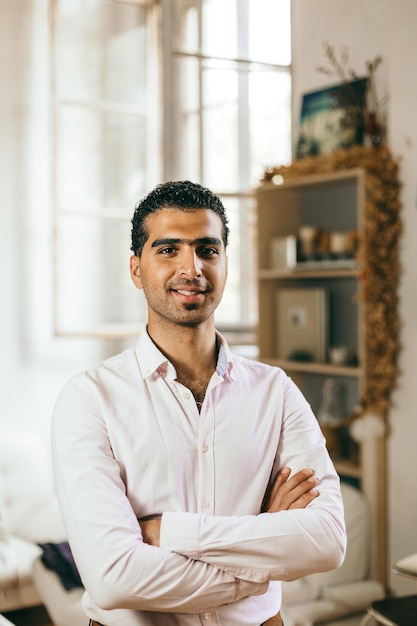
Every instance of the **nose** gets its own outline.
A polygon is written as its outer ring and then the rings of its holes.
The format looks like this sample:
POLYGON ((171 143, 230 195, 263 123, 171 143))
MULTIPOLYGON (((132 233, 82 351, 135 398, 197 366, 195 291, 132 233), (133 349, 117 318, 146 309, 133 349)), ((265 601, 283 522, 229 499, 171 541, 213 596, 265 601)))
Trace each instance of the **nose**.
POLYGON ((197 254, 195 249, 191 247, 187 247, 182 250, 180 257, 180 261, 178 270, 181 275, 186 276, 191 279, 201 276, 202 272, 202 262, 197 254))

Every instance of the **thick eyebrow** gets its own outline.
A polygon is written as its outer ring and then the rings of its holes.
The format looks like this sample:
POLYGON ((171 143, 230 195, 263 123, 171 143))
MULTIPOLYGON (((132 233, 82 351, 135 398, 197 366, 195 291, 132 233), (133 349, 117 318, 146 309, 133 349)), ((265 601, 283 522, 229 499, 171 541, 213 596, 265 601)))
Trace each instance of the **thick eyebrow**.
POLYGON ((210 245, 221 246, 222 244, 221 240, 217 238, 211 237, 204 237, 193 240, 177 238, 161 238, 154 241, 151 246, 152 248, 161 246, 162 245, 176 245, 180 244, 191 245, 210 245))

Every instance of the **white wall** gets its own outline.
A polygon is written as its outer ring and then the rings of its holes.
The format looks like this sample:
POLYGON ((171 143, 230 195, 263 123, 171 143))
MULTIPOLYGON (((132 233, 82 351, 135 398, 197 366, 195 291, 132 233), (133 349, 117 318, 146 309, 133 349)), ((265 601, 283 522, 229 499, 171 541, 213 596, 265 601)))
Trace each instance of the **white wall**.
MULTIPOLYGON (((414 465, 417 436, 417 379, 416 372, 417 338, 417 247, 415 241, 417 229, 417 117, 415 113, 417 105, 417 77, 415 67, 417 44, 415 33, 417 22, 417 3, 412 0, 293 0, 294 122, 298 118, 301 93, 339 81, 317 72, 317 66, 326 65, 322 42, 327 40, 339 53, 345 45, 350 51, 350 64, 359 73, 365 69, 364 62, 380 54, 384 60, 378 71, 383 91, 388 92, 389 144, 395 157, 401 157, 401 170, 404 231, 401 254, 403 273, 400 289, 400 313, 403 320, 401 366, 402 372, 390 417, 391 431, 388 444, 388 471, 390 563, 412 552, 417 552, 417 490, 414 480, 414 465)), ((398 576, 391 576, 391 587, 399 593, 416 593, 416 585, 398 576)))

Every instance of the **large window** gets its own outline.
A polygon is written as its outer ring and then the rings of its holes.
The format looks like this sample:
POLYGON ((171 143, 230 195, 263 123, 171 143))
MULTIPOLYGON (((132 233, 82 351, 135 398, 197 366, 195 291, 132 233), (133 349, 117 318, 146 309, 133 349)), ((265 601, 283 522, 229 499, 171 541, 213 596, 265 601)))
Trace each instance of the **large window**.
POLYGON ((218 327, 239 332, 252 328, 256 320, 254 211, 252 190, 267 165, 289 162, 291 157, 290 118, 290 0, 86 0, 51 0, 54 68, 55 124, 55 168, 54 189, 56 224, 56 331, 65 334, 124 335, 137 332, 146 315, 144 299, 131 285, 128 270, 130 221, 136 201, 162 180, 186 178, 205 184, 222 196, 230 215, 231 233, 228 286, 216 319, 218 327))
POLYGON ((223 196, 231 220, 231 240, 229 254, 229 278, 223 301, 217 315, 217 325, 221 328, 243 329, 252 327, 256 320, 256 300, 254 271, 256 264, 254 238, 255 215, 251 190, 258 182, 266 165, 289 162, 291 157, 290 116, 291 107, 290 44, 290 0, 176 0, 167 4, 171 6, 170 27, 165 30, 165 46, 171 46, 165 56, 169 63, 165 75, 164 103, 166 124, 172 131, 167 135, 169 160, 165 170, 168 176, 190 178, 201 182, 223 196))

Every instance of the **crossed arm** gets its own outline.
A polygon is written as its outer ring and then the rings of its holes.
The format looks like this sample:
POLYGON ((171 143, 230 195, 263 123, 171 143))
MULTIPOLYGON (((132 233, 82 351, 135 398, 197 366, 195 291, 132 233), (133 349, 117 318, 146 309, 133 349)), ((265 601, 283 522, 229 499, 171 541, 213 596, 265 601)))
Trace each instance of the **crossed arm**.
MULTIPOLYGON (((316 487, 319 482, 312 469, 306 468, 290 476, 291 472, 290 468, 284 467, 278 474, 276 479, 267 495, 265 499, 263 512, 270 513, 293 509, 303 509, 319 495, 319 493, 316 487)), ((161 515, 144 518, 138 520, 140 525, 144 542, 150 545, 156 546, 160 546, 160 539, 161 515)))

